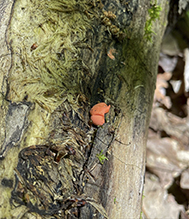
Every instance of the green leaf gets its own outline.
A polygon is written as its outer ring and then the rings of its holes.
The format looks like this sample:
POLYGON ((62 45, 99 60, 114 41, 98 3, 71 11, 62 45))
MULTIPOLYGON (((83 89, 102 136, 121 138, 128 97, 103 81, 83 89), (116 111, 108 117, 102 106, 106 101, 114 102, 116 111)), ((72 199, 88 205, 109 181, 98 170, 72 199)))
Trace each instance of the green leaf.
POLYGON ((103 154, 103 150, 101 150, 101 152, 95 156, 99 159, 99 161, 102 165, 106 159, 107 160, 109 159, 103 154))

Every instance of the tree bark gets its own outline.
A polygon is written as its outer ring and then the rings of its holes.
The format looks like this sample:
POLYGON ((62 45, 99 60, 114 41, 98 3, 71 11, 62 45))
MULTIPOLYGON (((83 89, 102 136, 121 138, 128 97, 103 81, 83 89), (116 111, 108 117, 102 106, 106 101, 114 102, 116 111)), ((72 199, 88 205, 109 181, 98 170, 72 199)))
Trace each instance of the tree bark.
POLYGON ((147 132, 155 85, 160 44, 165 29, 168 4, 166 0, 156 2, 161 8, 159 20, 153 22, 153 28, 154 34, 150 43, 144 36, 146 22, 149 18, 148 11, 152 6, 148 0, 116 1, 94 1, 84 0, 79 2, 62 0, 41 1, 35 0, 19 0, 11 1, 6 0, 0 2, 0 20, 1 46, 0 50, 1 68, 0 80, 1 86, 1 104, 0 113, 1 133, 0 137, 1 141, 0 159, 1 165, 0 185, 1 202, 0 218, 125 218, 140 218, 144 181, 147 132), (100 101, 111 105, 110 111, 106 116, 106 123, 101 127, 97 127, 91 124, 89 111, 91 107, 100 101))

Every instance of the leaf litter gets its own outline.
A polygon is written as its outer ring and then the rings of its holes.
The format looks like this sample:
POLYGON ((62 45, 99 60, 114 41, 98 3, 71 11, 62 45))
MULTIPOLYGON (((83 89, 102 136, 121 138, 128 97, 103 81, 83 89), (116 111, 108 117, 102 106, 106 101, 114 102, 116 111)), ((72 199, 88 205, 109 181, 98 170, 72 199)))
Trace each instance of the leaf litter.
POLYGON ((147 145, 147 156, 146 171, 144 191, 143 205, 142 209, 143 213, 143 218, 154 218, 189 219, 189 136, 189 103, 188 96, 189 86, 188 82, 189 72, 188 68, 189 62, 189 51, 187 48, 183 53, 172 57, 164 54, 160 54, 159 68, 159 72, 157 76, 156 88, 154 96, 153 107, 150 122, 147 145))

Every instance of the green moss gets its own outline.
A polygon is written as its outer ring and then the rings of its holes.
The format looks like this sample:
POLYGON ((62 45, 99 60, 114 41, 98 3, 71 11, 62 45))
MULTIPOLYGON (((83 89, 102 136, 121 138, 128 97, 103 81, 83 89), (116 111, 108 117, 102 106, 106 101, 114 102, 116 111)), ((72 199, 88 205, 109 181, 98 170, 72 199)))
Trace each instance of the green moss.
POLYGON ((7 33, 7 41, 10 45, 12 62, 8 78, 9 92, 7 98, 13 102, 20 102, 25 101, 33 103, 32 108, 28 116, 29 126, 25 137, 25 141, 21 142, 21 148, 26 145, 43 144, 45 143, 49 133, 49 125, 51 118, 51 113, 64 102, 67 101, 73 109, 74 113, 78 113, 79 107, 75 100, 71 100, 70 96, 76 98, 82 91, 82 80, 87 84, 91 78, 91 74, 84 64, 80 52, 80 48, 86 46, 87 31, 92 29, 94 18, 97 13, 98 7, 93 7, 90 0, 82 0, 78 2, 77 0, 16 0, 12 12, 10 24, 7 33))
MULTIPOLYGON (((90 1, 88 0, 84 0, 79 3, 74 0, 53 0, 49 1, 45 0, 37 0, 31 1, 23 0, 19 0, 15 3, 8 33, 8 42, 10 43, 13 56, 12 57, 12 66, 10 71, 9 84, 10 88, 9 99, 16 102, 26 99, 39 105, 45 109, 52 111, 62 102, 62 95, 66 93, 69 89, 69 93, 78 93, 80 90, 80 79, 84 76, 80 54, 79 44, 85 41, 87 29, 91 29, 92 17, 94 13, 91 8, 90 1)), ((89 78, 85 77, 85 81, 89 80, 89 78)))
POLYGON ((153 31, 152 30, 152 26, 153 22, 157 19, 159 19, 160 13, 162 9, 161 7, 157 5, 157 0, 156 0, 154 4, 153 5, 151 1, 150 5, 151 3, 151 8, 149 9, 148 10, 149 19, 146 21, 145 28, 145 38, 149 41, 153 40, 152 39, 152 35, 156 33, 153 31))

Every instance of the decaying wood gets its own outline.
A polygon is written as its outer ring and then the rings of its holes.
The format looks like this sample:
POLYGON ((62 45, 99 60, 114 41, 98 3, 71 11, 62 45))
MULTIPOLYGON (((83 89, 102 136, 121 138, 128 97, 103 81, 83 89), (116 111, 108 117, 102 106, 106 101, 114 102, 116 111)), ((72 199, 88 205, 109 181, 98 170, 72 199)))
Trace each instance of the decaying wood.
POLYGON ((0 189, 1 197, 1 218, 128 218, 139 218, 144 181, 146 137, 154 90, 159 49, 166 22, 166 12, 168 6, 166 1, 157 2, 162 8, 160 19, 153 25, 156 33, 150 43, 144 37, 145 22, 148 17, 147 11, 150 6, 150 1, 94 1, 84 0, 79 3, 75 1, 37 1, 28 1, 16 0, 3 2, 0 7, 3 16, 0 17, 1 46, 1 73, 0 77, 1 87, 1 137, 1 176, 1 185, 0 189), (90 107, 99 102, 105 102, 111 105, 110 111, 106 116, 106 123, 101 127, 91 126, 89 114, 90 107), (102 163, 98 157, 103 154, 106 158, 102 163))

